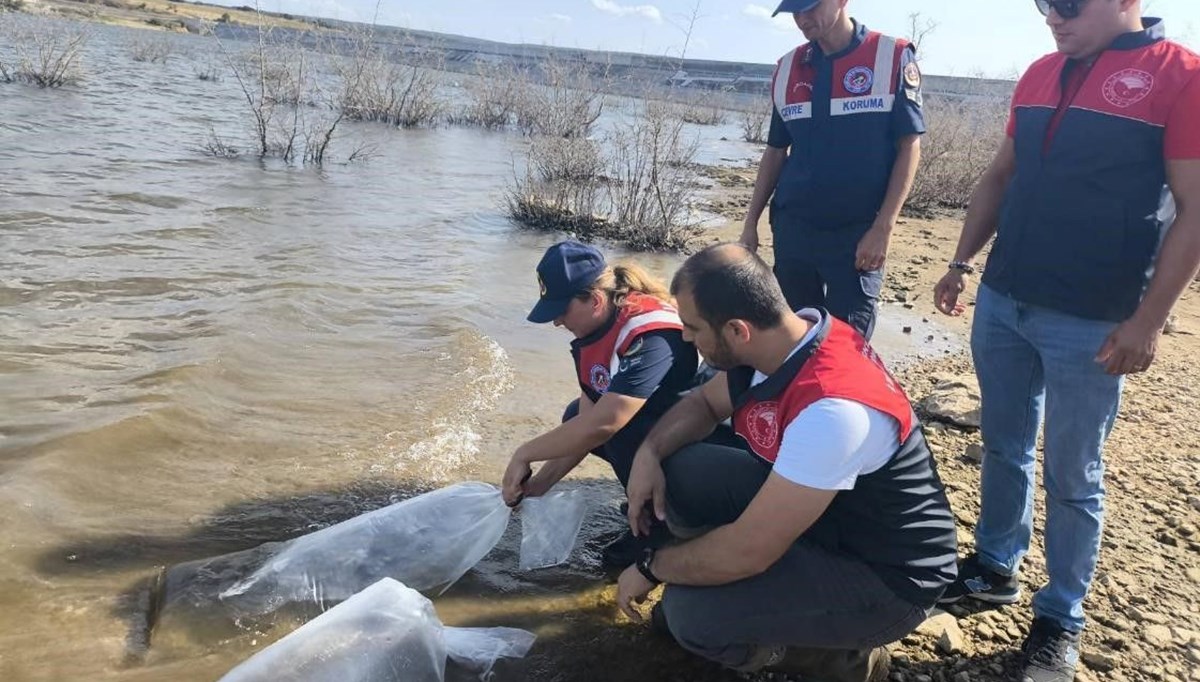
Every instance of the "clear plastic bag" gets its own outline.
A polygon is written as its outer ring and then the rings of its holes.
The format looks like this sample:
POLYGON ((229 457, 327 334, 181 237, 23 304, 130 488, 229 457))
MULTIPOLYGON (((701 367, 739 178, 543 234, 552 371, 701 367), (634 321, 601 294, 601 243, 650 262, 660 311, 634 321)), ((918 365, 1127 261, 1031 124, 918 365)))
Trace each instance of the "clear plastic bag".
POLYGON ((528 498, 522 501, 520 514, 522 526, 519 566, 521 570, 530 570, 554 566, 564 563, 569 557, 581 528, 587 509, 586 500, 580 490, 550 492, 542 497, 528 498))
POLYGON ((495 486, 469 481, 437 490, 357 517, 288 542, 254 573, 220 593, 220 598, 235 609, 250 614, 265 614, 290 603, 315 603, 322 606, 344 600, 387 576, 418 590, 447 589, 495 547, 506 529, 511 513, 495 486))
POLYGON ((523 630, 503 627, 485 628, 465 628, 445 627, 444 632, 446 650, 450 659, 460 666, 479 674, 481 679, 489 679, 495 662, 500 658, 524 658, 537 638, 533 633, 523 630))
POLYGON ((309 622, 241 664, 221 678, 220 682, 275 682, 279 680, 302 682, 444 682, 447 653, 443 628, 428 598, 394 580, 384 578, 309 622))

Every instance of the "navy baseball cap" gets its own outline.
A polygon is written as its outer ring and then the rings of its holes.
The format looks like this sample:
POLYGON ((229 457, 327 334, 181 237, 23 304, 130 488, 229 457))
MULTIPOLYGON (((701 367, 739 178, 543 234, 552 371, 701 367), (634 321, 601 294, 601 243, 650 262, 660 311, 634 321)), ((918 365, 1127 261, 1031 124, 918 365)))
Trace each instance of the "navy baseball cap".
POLYGON ((536 268, 540 290, 540 299, 526 319, 535 323, 551 322, 565 313, 572 298, 588 289, 606 269, 606 263, 602 254, 595 248, 575 241, 564 241, 549 247, 536 268))
POLYGON ((772 15, 774 16, 784 12, 791 13, 796 13, 809 11, 819 5, 822 0, 783 0, 772 15))

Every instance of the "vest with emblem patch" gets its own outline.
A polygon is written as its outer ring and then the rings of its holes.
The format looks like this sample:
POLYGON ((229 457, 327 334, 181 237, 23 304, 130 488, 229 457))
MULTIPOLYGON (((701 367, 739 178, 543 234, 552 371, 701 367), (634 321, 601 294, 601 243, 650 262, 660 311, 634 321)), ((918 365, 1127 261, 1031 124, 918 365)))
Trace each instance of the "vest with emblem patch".
POLYGON ((771 464, 775 463, 786 427, 809 405, 826 398, 851 400, 883 412, 897 422, 899 437, 889 460, 881 469, 858 477, 852 490, 839 491, 823 515, 804 533, 803 538, 833 552, 843 553, 865 561, 896 594, 920 607, 930 608, 956 575, 956 535, 953 516, 931 454, 906 395, 867 342, 848 325, 822 311, 815 337, 764 381, 751 387, 755 370, 746 366, 728 372, 729 390, 734 407, 733 428, 754 454, 771 464))
POLYGON ((772 201, 773 216, 779 213, 808 225, 827 229, 873 221, 884 199, 896 157, 892 118, 899 90, 906 87, 919 99, 920 74, 915 62, 909 61, 902 74, 901 66, 911 45, 907 41, 883 35, 856 24, 855 40, 847 50, 826 58, 812 43, 797 47, 779 60, 772 81, 772 101, 791 138, 791 148, 772 201))
POLYGON ((983 282, 996 291, 1017 300, 1086 319, 1120 322, 1131 316, 1140 303, 1159 248, 1163 229, 1166 171, 1164 143, 1166 124, 1186 83, 1200 76, 1200 56, 1166 39, 1161 19, 1148 19, 1143 31, 1123 34, 1093 62, 1073 100, 1063 101, 1072 70, 1088 68, 1057 52, 1035 62, 1018 83, 1013 98, 1009 132, 1015 147, 1016 167, 1004 197, 996 239, 983 275, 983 282), (1052 128, 1060 106, 1065 107, 1056 128, 1052 128))
POLYGON ((577 376, 581 389, 594 402, 598 401, 607 391, 612 378, 619 370, 622 357, 634 347, 640 337, 648 332, 662 330, 682 330, 683 326, 674 307, 654 297, 634 292, 628 295, 605 332, 588 342, 575 345, 573 349, 577 376))

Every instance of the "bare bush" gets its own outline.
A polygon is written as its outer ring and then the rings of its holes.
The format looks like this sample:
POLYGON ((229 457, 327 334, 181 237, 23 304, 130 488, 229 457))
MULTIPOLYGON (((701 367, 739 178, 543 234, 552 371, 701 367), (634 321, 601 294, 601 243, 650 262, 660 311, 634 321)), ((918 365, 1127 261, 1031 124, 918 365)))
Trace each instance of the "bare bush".
POLYGON ((621 241, 637 248, 656 249, 682 249, 695 235, 695 226, 691 221, 692 207, 695 202, 696 187, 691 169, 699 146, 698 136, 688 137, 684 131, 684 121, 674 116, 670 107, 663 102, 646 101, 643 116, 633 122, 619 127, 610 136, 610 191, 612 218, 619 227, 621 241))
POLYGON ((959 209, 967 207, 974 188, 996 154, 1002 138, 1007 109, 1005 102, 998 100, 961 101, 928 98, 924 110, 928 131, 921 140, 922 159, 907 206, 910 211, 926 212, 939 208, 959 209))
POLYGON ((234 159, 240 157, 240 151, 223 140, 210 126, 208 139, 201 146, 201 151, 208 155, 216 158, 229 159, 234 159))
POLYGON ((726 122, 727 113, 723 96, 717 93, 689 93, 680 105, 681 117, 684 122, 701 125, 720 125, 726 122))
POLYGON ((162 37, 152 38, 144 38, 140 37, 132 40, 129 47, 131 57, 135 62, 166 63, 171 55, 172 51, 172 45, 168 40, 162 37))
POLYGON ((221 79, 221 65, 208 63, 203 65, 194 66, 193 70, 199 80, 211 82, 219 82, 221 79))
POLYGON ((467 82, 464 87, 469 100, 461 111, 452 118, 452 122, 457 124, 478 126, 490 129, 504 128, 514 121, 521 101, 522 94, 529 86, 523 77, 510 65, 479 62, 474 75, 467 82))
POLYGON ((761 143, 766 142, 769 129, 769 123, 772 116, 773 103, 769 95, 756 97, 752 106, 740 110, 738 116, 744 140, 753 143, 761 143))
POLYGON ((0 0, 0 11, 22 11, 25 6, 24 0, 0 0))
POLYGON ((569 138, 587 137, 602 113, 606 102, 607 70, 598 75, 593 75, 586 64, 572 64, 551 58, 540 63, 536 80, 520 88, 520 98, 516 108, 517 126, 525 135, 569 138))
MULTIPOLYGON (((271 39, 268 29, 259 28, 255 46, 247 52, 237 56, 230 54, 218 37, 217 42, 245 99, 253 133, 252 152, 261 158, 276 157, 287 163, 320 165, 324 163, 338 127, 346 116, 336 89, 324 86, 320 71, 320 56, 306 49, 299 39, 290 43, 279 43, 271 39)), ((230 158, 223 150, 232 149, 217 137, 215 145, 211 139, 205 150, 217 157, 230 158)))
POLYGON ((434 126, 443 116, 446 108, 441 95, 441 84, 436 71, 437 64, 428 65, 401 63, 374 42, 373 36, 369 33, 356 39, 352 53, 338 62, 336 68, 342 81, 342 91, 339 105, 346 117, 355 120, 382 122, 402 127, 434 126))
POLYGON ((82 53, 89 36, 77 25, 39 20, 35 22, 7 23, 0 27, 0 37, 13 46, 12 56, 7 59, 0 52, 0 78, 5 82, 16 82, 34 85, 44 88, 55 88, 78 83, 81 78, 80 62, 82 53))
POLYGON ((651 250, 684 249, 697 232, 691 217, 697 189, 691 169, 698 146, 698 138, 687 138, 684 123, 670 103, 650 101, 638 118, 611 131, 601 145, 581 138, 537 138, 530 146, 524 177, 520 176, 506 197, 510 218, 525 226, 545 230, 565 230, 589 239, 601 238, 615 240, 635 248, 651 250))

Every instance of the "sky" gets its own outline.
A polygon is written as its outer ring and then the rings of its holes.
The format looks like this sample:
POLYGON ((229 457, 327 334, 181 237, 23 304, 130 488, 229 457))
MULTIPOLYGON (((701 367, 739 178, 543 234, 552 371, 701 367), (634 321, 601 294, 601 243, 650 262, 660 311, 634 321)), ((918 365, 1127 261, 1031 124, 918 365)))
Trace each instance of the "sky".
MULTIPOLYGON (((377 10, 380 23, 502 41, 679 56, 684 47, 687 25, 698 6, 687 57, 769 64, 804 40, 787 14, 771 19, 775 0, 259 0, 262 10, 371 22, 377 10)), ((937 24, 922 44, 922 70, 936 75, 1015 77, 1031 62, 1054 49, 1050 33, 1032 0, 848 0, 852 15, 870 28, 901 37, 910 34, 911 15, 919 12, 921 24, 937 24)), ((1200 0, 1143 0, 1144 14, 1165 18, 1168 36, 1200 51, 1200 0)), ((245 0, 212 0, 222 5, 254 4, 245 0)))

